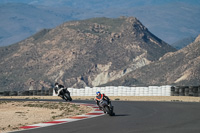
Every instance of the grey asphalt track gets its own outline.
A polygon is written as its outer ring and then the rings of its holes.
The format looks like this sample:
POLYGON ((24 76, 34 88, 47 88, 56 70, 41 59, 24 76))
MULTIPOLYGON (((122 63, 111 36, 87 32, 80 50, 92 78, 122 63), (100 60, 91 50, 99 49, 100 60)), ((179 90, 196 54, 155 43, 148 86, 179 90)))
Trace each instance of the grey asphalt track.
MULTIPOLYGON (((141 102, 119 101, 113 101, 114 108, 116 115, 111 117, 106 115, 89 119, 82 120, 69 123, 61 124, 53 126, 46 127, 29 130, 18 131, 15 133, 200 133, 200 103, 174 102, 141 102)), ((94 101, 72 101, 75 102, 94 103, 94 101)), ((52 100, 55 101, 57 100, 52 100)))

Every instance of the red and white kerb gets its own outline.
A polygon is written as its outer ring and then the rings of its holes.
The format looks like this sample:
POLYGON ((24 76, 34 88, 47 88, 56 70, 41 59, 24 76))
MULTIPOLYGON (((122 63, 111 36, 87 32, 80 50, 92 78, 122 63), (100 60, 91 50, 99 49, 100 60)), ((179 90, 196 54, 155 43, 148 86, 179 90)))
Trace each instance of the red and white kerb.
POLYGON ((30 125, 21 127, 19 128, 26 129, 31 129, 44 127, 49 126, 55 125, 59 124, 72 122, 85 119, 91 118, 99 116, 104 115, 104 112, 103 111, 98 109, 98 107, 94 104, 77 103, 72 103, 74 104, 78 104, 84 106, 89 106, 93 108, 93 110, 92 111, 88 113, 83 115, 79 115, 64 119, 61 119, 53 121, 45 122, 37 124, 30 125))

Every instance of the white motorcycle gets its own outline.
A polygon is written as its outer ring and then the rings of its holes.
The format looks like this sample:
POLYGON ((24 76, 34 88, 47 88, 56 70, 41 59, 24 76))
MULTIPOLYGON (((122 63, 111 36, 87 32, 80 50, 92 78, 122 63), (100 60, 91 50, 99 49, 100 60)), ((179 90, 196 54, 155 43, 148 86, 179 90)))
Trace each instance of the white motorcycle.
POLYGON ((58 93, 58 97, 59 96, 63 99, 67 101, 72 101, 72 99, 70 95, 70 93, 67 89, 61 88, 60 90, 59 88, 57 95, 58 93))

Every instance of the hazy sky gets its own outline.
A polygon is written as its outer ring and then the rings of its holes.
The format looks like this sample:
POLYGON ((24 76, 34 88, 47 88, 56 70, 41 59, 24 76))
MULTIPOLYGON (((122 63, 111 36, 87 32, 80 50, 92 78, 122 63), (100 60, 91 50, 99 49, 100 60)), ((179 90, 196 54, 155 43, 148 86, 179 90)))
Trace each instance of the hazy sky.
MULTIPOLYGON (((58 14, 56 17, 52 17, 53 22, 59 16, 63 17, 68 15, 70 17, 60 18, 64 21, 55 22, 53 23, 60 24, 69 20, 78 20, 90 18, 95 17, 114 17, 114 18, 122 16, 132 16, 136 17, 154 34, 163 40, 170 44, 184 38, 194 36, 200 34, 200 0, 0 0, 0 10, 3 3, 22 3, 32 5, 40 9, 48 11, 55 12, 58 14), (73 9, 74 10, 69 12, 69 9, 73 9), (67 14, 71 14, 70 16, 67 14)), ((39 19, 38 23, 37 25, 37 21, 26 22, 32 24, 31 26, 33 27, 33 22, 35 22, 35 29, 28 29, 34 32, 27 33, 28 36, 36 32, 42 28, 52 28, 54 25, 47 27, 45 25, 51 25, 49 24, 45 24, 43 26, 41 22, 44 21, 46 16, 43 16, 39 13, 35 14, 32 11, 27 17, 34 16, 34 17, 30 19, 39 19)), ((5 22, 11 23, 10 18, 18 17, 25 17, 27 16, 21 16, 24 14, 18 14, 14 12, 6 10, 6 11, 9 16, 7 22, 5 19, 5 22), (8 12, 12 12, 9 15, 8 12)), ((0 40, 5 32, 10 26, 7 27, 0 23, 0 40)), ((19 27, 19 31, 23 27, 31 27, 27 24, 28 25, 22 25, 22 27, 19 27)), ((3 20, 5 14, 0 14, 0 19, 3 20)), ((21 12, 31 12, 24 8, 20 9, 20 10, 25 9, 21 12)), ((11 33, 9 33, 10 41, 11 39, 11 33)), ((51 21, 50 14, 48 20, 51 21)), ((12 38, 17 38, 16 36, 12 38)))

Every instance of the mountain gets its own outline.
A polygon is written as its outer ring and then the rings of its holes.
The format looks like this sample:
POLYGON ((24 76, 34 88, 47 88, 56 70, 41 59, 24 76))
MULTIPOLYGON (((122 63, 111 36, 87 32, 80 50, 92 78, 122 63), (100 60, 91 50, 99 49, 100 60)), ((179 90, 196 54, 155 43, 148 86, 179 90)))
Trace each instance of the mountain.
POLYGON ((200 27, 200 17, 196 17, 200 15, 200 1, 194 0, 147 0, 149 1, 143 0, 92 0, 58 0, 60 1, 50 0, 46 1, 42 0, 0 0, 0 46, 6 46, 20 41, 28 37, 42 29, 47 28, 53 28, 67 21, 89 19, 87 18, 102 17, 117 18, 121 16, 134 16, 138 18, 151 32, 169 44, 173 43, 189 36, 197 36, 200 32, 199 25, 200 27))
POLYGON ((44 29, 32 36, 18 43, 5 47, 0 47, 0 71, 1 75, 0 80, 0 88, 3 90, 14 90, 29 89, 30 86, 35 89, 48 88, 52 86, 55 82, 59 82, 68 87, 98 86, 117 79, 139 68, 157 60, 165 54, 169 52, 173 52, 177 50, 172 47, 151 33, 139 20, 134 17, 121 17, 116 19, 108 18, 96 18, 79 21, 73 21, 67 22, 52 29, 44 29))
POLYGON ((174 48, 179 49, 180 49, 188 45, 194 41, 196 37, 189 37, 182 39, 172 44, 171 44, 174 48))
POLYGON ((106 84, 107 85, 126 85, 130 86, 139 85, 148 85, 146 86, 153 85, 177 85, 192 86, 199 85, 200 83, 200 34, 195 40, 194 42, 180 50, 175 52, 170 52, 166 54, 157 61, 149 64, 134 71, 121 78, 106 84))

